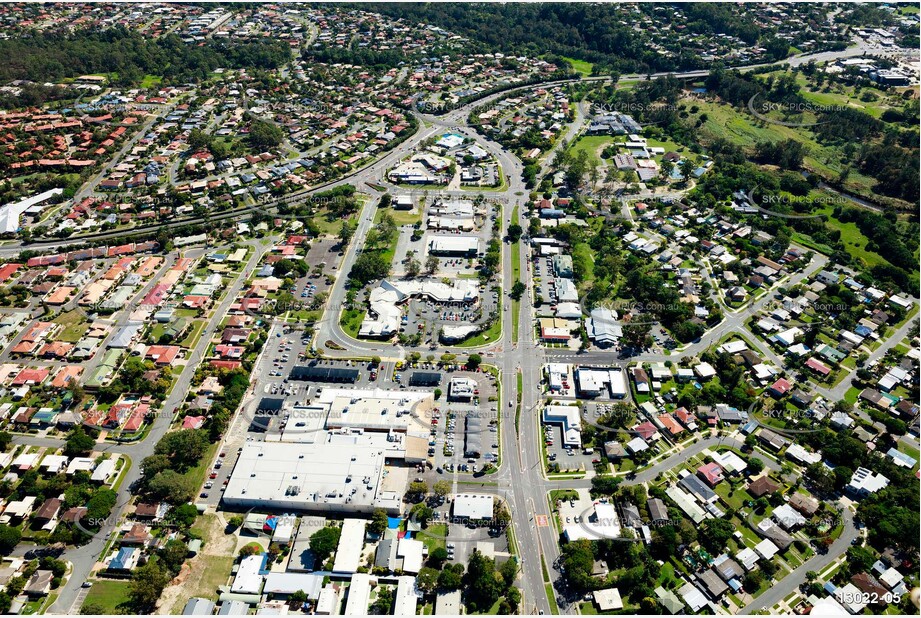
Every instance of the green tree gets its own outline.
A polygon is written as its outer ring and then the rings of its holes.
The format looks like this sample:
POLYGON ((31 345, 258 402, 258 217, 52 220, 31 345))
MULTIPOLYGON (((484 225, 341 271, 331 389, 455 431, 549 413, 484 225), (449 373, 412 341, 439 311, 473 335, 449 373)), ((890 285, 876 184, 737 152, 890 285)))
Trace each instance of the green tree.
POLYGON ((251 123, 249 135, 249 139, 253 146, 260 149, 271 148, 279 146, 284 139, 284 133, 282 129, 269 122, 257 119, 251 123))
POLYGON ((5 555, 9 554, 21 540, 21 533, 19 529, 4 524, 0 524, 0 554, 5 555))
POLYGON ((475 371, 480 365, 482 361, 482 357, 478 354, 475 353, 468 356, 466 364, 467 368, 471 371, 475 371))
POLYGON ((441 572, 438 577, 437 584, 438 588, 446 591, 457 590, 463 585, 463 573, 464 569, 462 564, 456 563, 446 566, 441 572))
POLYGON ((382 509, 376 509, 372 514, 371 520, 367 526, 368 530, 373 534, 380 535, 386 530, 389 523, 388 517, 386 511, 382 509))
POLYGON ((448 557, 447 550, 443 547, 440 546, 435 548, 429 553, 428 562, 437 567, 440 567, 443 563, 447 561, 448 557))
POLYGON ((701 544, 711 552, 719 553, 724 550, 727 542, 732 536, 735 531, 735 529, 731 522, 724 519, 715 518, 705 520, 700 528, 699 539, 701 544))
POLYGON ((160 597, 164 588, 171 578, 170 573, 162 567, 158 560, 150 560, 144 565, 136 569, 129 584, 129 590, 128 594, 130 603, 137 613, 151 613, 160 597))
POLYGON ((452 486, 450 482, 446 480, 439 480, 434 483, 432 488, 435 496, 442 497, 447 496, 450 492, 452 486))
POLYGON ((333 552, 336 548, 338 544, 341 532, 341 528, 328 526, 321 529, 316 532, 310 537, 309 544, 311 550, 318 564, 322 564, 333 552))
POLYGON ((189 503, 185 503, 177 506, 169 511, 169 517, 176 525, 185 530, 189 529, 195 522, 199 515, 198 510, 195 506, 189 503))
POLYGON ((424 593, 429 593, 433 592, 438 584, 439 572, 437 569, 430 567, 422 567, 417 575, 416 582, 420 590, 424 593))
POLYGON ((95 446, 95 439, 86 433, 82 426, 77 426, 67 436, 63 453, 69 457, 73 457, 85 455, 92 451, 95 446))
POLYGON ((526 287, 524 283, 519 280, 514 283, 511 290, 510 295, 512 299, 517 301, 521 299, 523 295, 526 291, 526 287))

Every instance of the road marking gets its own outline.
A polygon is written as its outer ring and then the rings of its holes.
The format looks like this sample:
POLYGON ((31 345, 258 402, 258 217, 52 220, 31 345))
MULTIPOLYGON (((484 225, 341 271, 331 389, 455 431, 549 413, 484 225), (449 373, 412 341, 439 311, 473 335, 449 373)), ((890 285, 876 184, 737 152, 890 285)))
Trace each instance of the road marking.
POLYGON ((536 515, 535 519, 537 527, 549 527, 549 519, 547 515, 536 515))

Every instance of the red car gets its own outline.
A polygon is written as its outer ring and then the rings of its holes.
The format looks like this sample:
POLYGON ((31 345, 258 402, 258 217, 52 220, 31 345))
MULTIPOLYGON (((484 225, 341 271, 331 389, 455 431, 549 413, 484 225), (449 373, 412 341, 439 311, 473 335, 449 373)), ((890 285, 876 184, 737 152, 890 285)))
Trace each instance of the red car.
POLYGON ((212 472, 209 476, 210 479, 216 479, 218 475, 217 472, 212 472))

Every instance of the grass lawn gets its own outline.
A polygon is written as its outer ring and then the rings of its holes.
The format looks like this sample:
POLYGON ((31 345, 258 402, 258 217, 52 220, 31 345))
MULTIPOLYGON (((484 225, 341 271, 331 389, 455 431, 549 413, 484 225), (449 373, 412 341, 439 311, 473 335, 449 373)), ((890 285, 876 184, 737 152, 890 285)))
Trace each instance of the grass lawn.
POLYGON ((385 213, 389 214, 398 226, 411 225, 421 222, 422 218, 421 209, 417 208, 416 212, 401 210, 395 210, 391 208, 383 209, 379 208, 376 213, 374 221, 375 224, 379 223, 385 213))
POLYGON ((200 337, 205 324, 205 320, 195 320, 193 323, 188 335, 179 343, 180 346, 189 349, 194 348, 200 337))
POLYGON ((119 614, 124 612, 119 610, 119 606, 128 601, 128 581, 116 580, 96 580, 85 599, 82 608, 91 604, 96 605, 106 614, 119 614))
POLYGON ((846 392, 843 398, 846 402, 852 405, 855 405, 858 399, 859 394, 862 390, 860 388, 852 386, 846 392))
MULTIPOLYGON (((757 142, 775 142, 787 139, 795 139, 803 143, 809 150, 804 159, 804 168, 827 177, 837 177, 843 169, 839 150, 841 146, 829 146, 818 143, 808 127, 790 127, 769 123, 761 123, 747 112, 728 105, 694 99, 685 101, 689 105, 697 105, 699 112, 689 116, 688 121, 692 123, 699 119, 700 114, 706 114, 707 118, 700 128, 700 133, 714 138, 722 137, 746 149, 753 150, 757 142)), ((859 195, 873 197, 872 188, 877 181, 852 169, 845 184, 845 190, 859 195)))
POLYGON ((659 576, 657 579, 657 584, 665 586, 668 588, 667 584, 672 581, 676 582, 679 580, 675 577, 674 566, 670 563, 666 562, 661 567, 659 576))
POLYGON ((63 313, 54 318, 53 322, 64 327, 61 332, 57 337, 57 340, 73 343, 80 341, 85 333, 88 329, 89 325, 85 320, 83 315, 80 311, 75 310, 63 313))
POLYGON ((573 143, 570 147, 570 153, 574 158, 578 156, 579 151, 586 151, 588 155, 588 160, 590 164, 601 164, 600 152, 605 147, 615 142, 614 136, 583 136, 573 143))
POLYGON ((818 212, 829 216, 825 220, 827 226, 841 232, 841 242, 845 244, 848 250, 848 253, 860 260, 869 268, 879 265, 889 263, 883 257, 876 253, 866 250, 869 239, 861 233, 855 222, 844 223, 832 217, 833 207, 830 205, 818 212))
POLYGON ((555 596, 555 592, 551 583, 545 584, 545 588, 551 613, 555 615, 559 614, 559 609, 556 600, 555 596))
POLYGON ((724 482, 719 484, 715 489, 716 492, 724 502, 732 508, 737 510, 743 507, 746 502, 753 500, 753 498, 741 487, 735 490, 730 497, 729 493, 731 489, 729 484, 724 482))
POLYGON ((344 310, 340 316, 340 325, 346 334, 357 339, 360 326, 365 316, 366 311, 359 309, 353 309, 351 310, 344 310))
POLYGON ((190 486, 194 487, 197 496, 198 490, 204 482, 207 475, 216 452, 220 445, 218 442, 210 445, 198 464, 184 473, 181 477, 188 482, 190 486))
POLYGON ((571 64, 573 69, 584 77, 591 75, 593 67, 592 63, 582 60, 566 57, 562 57, 563 60, 567 61, 571 64))
POLYGON ((145 89, 154 87, 159 85, 162 81, 162 76, 146 74, 140 83, 140 87, 145 89))
POLYGON ((498 316, 494 323, 490 328, 471 337, 455 345, 461 348, 482 346, 497 340, 501 334, 502 326, 502 318, 503 304, 500 299, 498 306, 498 316))
POLYGON ((430 554, 435 549, 440 547, 444 548, 446 545, 445 539, 447 535, 447 524, 430 524, 418 537, 425 545, 428 549, 430 554))

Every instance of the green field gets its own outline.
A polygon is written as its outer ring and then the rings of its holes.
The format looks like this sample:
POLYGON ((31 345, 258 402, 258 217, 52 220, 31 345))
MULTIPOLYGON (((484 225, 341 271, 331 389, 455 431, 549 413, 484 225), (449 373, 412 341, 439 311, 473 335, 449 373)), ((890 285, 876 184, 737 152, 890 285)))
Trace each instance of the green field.
MULTIPOLYGON (((696 105, 699 109, 698 114, 689 115, 689 121, 696 121, 702 113, 707 115, 706 120, 699 129, 700 134, 713 138, 724 138, 741 147, 752 150, 758 142, 775 142, 793 138, 807 147, 808 152, 804 159, 804 168, 826 177, 837 177, 843 169, 839 147, 826 146, 817 142, 808 127, 788 127, 760 121, 749 114, 727 105, 695 99, 684 102, 689 106, 696 105)), ((875 180, 852 169, 845 184, 844 189, 854 194, 874 198, 872 190, 875 180)))
POLYGON ((574 70, 584 77, 591 75, 593 67, 592 63, 585 61, 567 57, 562 57, 562 59, 568 61, 572 66, 574 70))
POLYGON ((378 209, 374 222, 375 224, 379 223, 382 217, 385 212, 390 215, 398 226, 409 225, 413 225, 422 221, 421 209, 417 207, 416 212, 401 210, 395 210, 391 208, 386 208, 384 209, 378 209))
POLYGON ((85 599, 82 607, 85 608, 91 604, 99 607, 104 614, 120 614, 126 612, 118 606, 128 601, 128 581, 104 580, 96 580, 90 589, 85 599))
POLYGON ((869 268, 879 265, 889 263, 883 257, 876 253, 866 250, 869 240, 860 230, 856 223, 844 223, 832 217, 833 206, 829 205, 817 212, 828 215, 825 220, 827 226, 840 231, 841 235, 841 241, 847 248, 848 253, 864 263, 869 268))
POLYGON ((56 339, 61 341, 73 343, 80 341, 85 333, 89 329, 89 324, 85 321, 84 316, 81 312, 77 310, 67 312, 63 313, 54 318, 53 322, 60 324, 64 327, 56 339))
POLYGON ((596 164, 601 164, 600 151, 610 144, 616 142, 615 137, 599 135, 597 136, 583 136, 570 145, 569 152, 573 157, 577 157, 580 151, 587 151, 589 163, 596 164))
POLYGON ((162 81, 163 77, 156 75, 146 74, 140 83, 140 87, 146 89, 155 87, 160 85, 162 81))
POLYGON ((358 332, 365 315, 365 310, 353 309, 351 310, 345 310, 341 313, 340 320, 340 325, 346 334, 354 338, 358 338, 358 332))

